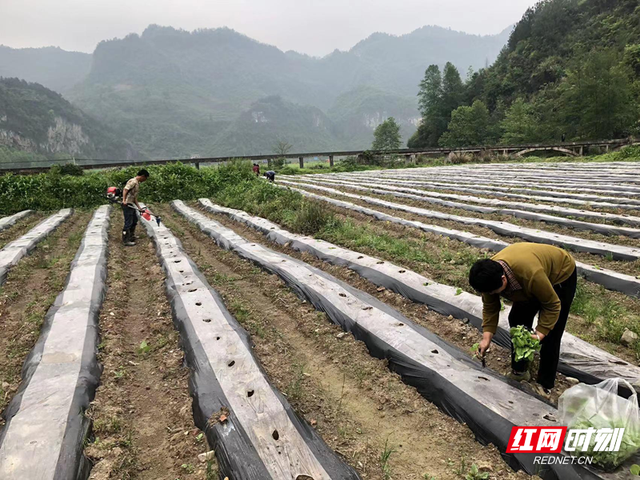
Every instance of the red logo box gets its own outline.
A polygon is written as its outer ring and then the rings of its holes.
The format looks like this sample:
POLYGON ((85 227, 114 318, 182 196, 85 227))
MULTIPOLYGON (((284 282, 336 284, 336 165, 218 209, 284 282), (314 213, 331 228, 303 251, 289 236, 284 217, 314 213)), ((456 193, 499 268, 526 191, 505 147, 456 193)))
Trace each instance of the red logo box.
POLYGON ((509 453, 560 453, 563 447, 567 429, 567 426, 559 427, 513 426, 506 452, 509 453))

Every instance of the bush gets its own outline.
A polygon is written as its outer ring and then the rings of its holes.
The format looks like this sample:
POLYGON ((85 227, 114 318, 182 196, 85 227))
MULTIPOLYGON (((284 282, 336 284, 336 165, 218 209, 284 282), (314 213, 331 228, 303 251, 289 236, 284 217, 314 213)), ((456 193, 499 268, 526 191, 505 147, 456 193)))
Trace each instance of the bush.
POLYGON ((314 234, 328 227, 337 225, 338 221, 332 214, 328 213, 325 207, 315 202, 308 201, 299 193, 288 189, 284 189, 267 182, 254 180, 252 181, 245 181, 235 184, 230 184, 216 193, 213 197, 215 201, 228 207, 244 210, 254 215, 263 217, 280 224, 293 231, 309 235, 314 234))
POLYGON ((325 208, 318 203, 314 202, 303 201, 300 209, 296 210, 289 224, 294 231, 307 235, 313 235, 324 229, 330 224, 336 223, 333 215, 327 212, 325 208))
POLYGON ((282 157, 278 158, 268 160, 268 166, 270 169, 274 169, 274 170, 283 168, 285 166, 286 162, 286 158, 282 157))
POLYGON ((627 146, 622 148, 619 152, 614 152, 614 154, 617 154, 618 158, 623 159, 633 159, 635 160, 640 159, 640 145, 633 145, 627 146))
MULTIPOLYGON (((0 177, 0 214, 10 214, 26 209, 49 211, 67 207, 82 208, 94 207, 106 203, 104 195, 109 186, 123 187, 127 180, 135 176, 141 166, 134 166, 119 170, 108 170, 86 174, 82 176, 64 174, 63 167, 53 168, 47 173, 32 175, 24 175, 8 174, 0 177)), ((194 167, 178 163, 159 166, 149 166, 150 177, 141 190, 141 199, 147 202, 167 202, 175 199, 194 200, 200 197, 212 196, 229 185, 233 185, 248 181, 263 183, 252 172, 248 164, 240 162, 234 162, 220 167, 206 167, 199 170, 194 167)))
POLYGON ((61 166, 59 165, 53 165, 50 169, 49 173, 52 175, 64 175, 79 176, 83 176, 85 172, 83 168, 75 164, 71 163, 68 163, 61 166))
POLYGON ((277 171, 278 174, 283 175, 297 175, 303 173, 304 173, 304 171, 294 167, 290 166, 286 166, 277 171))
POLYGON ((354 168, 358 166, 359 165, 358 158, 354 156, 349 156, 343 159, 342 159, 339 165, 342 166, 354 168))
POLYGON ((447 158, 446 163, 453 164, 461 164, 470 163, 475 160, 474 154, 466 153, 450 152, 447 158))

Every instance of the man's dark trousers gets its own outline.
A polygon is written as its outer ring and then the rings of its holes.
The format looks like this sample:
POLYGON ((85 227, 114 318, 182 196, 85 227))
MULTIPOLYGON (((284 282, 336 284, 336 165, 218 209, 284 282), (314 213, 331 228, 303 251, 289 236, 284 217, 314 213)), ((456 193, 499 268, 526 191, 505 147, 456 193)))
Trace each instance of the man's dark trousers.
POLYGON ((128 206, 122 205, 122 208, 124 216, 124 223, 123 232, 130 232, 134 229, 138 222, 137 214, 135 209, 128 206))
MULTIPOLYGON (((561 303, 561 309, 558 320, 554 327, 541 342, 540 361, 537 382, 545 388, 550 389, 554 387, 560 352, 561 341, 566 325, 571 305, 575 296, 577 283, 577 272, 575 269, 571 276, 560 284, 553 287, 561 303)), ((522 324, 531 330, 535 316, 540 311, 540 304, 536 299, 529 302, 514 302, 509 317, 509 321, 511 328, 522 324)), ((512 348, 512 369, 516 372, 524 372, 527 368, 527 361, 514 362, 513 346, 512 348)))

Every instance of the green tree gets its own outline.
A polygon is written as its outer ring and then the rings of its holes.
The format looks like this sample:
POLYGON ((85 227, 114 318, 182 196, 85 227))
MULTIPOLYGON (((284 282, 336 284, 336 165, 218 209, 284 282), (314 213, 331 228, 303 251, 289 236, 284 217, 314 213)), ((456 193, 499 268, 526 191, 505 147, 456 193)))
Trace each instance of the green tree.
POLYGON ((485 104, 481 100, 476 100, 471 107, 467 106, 461 106, 452 112, 451 119, 449 123, 447 132, 442 135, 439 142, 441 146, 451 148, 482 145, 482 144, 491 143, 490 135, 490 117, 489 112, 485 104))
POLYGON ((518 98, 511 106, 508 110, 504 119, 501 123, 503 134, 501 139, 501 143, 508 144, 522 144, 535 142, 539 140, 539 123, 540 119, 536 113, 534 105, 525 101, 523 98, 518 98))
POLYGON ((446 129, 447 119, 441 116, 442 108, 442 75, 438 65, 430 65, 427 69, 424 77, 419 86, 418 96, 419 100, 418 104, 422 119, 420 124, 417 130, 407 143, 410 148, 417 148, 433 146, 437 146, 437 142, 440 136, 446 129))
POLYGON ((435 114, 439 105, 440 100, 442 96, 442 76, 438 65, 430 65, 425 72, 425 76, 419 85, 420 89, 418 95, 419 100, 418 104, 420 113, 422 114, 423 118, 427 118, 435 114))
POLYGON ((612 50, 594 50, 582 61, 578 62, 575 68, 569 71, 566 79, 560 86, 560 103, 558 107, 563 116, 564 123, 575 137, 589 140, 613 138, 629 134, 637 117, 637 104, 633 103, 631 72, 628 66, 620 62, 619 55, 612 50))
POLYGON ((414 135, 410 138, 408 144, 410 148, 432 147, 438 145, 438 140, 446 130, 451 116, 451 112, 463 103, 464 92, 464 85, 457 69, 452 63, 447 63, 442 73, 437 65, 430 65, 426 71, 424 78, 420 84, 419 96, 419 108, 422 115, 422 121, 414 135))
POLYGON ((451 117, 451 113, 461 105, 464 93, 464 85, 458 70, 452 63, 448 62, 443 69, 442 87, 441 114, 448 122, 451 117))
POLYGON ((374 132, 374 141, 372 145, 372 149, 377 151, 396 150, 400 148, 401 144, 400 127, 392 116, 379 125, 374 132))
POLYGON ((634 71, 637 76, 640 76, 640 44, 634 44, 632 45, 626 45, 624 53, 624 63, 630 68, 634 71))

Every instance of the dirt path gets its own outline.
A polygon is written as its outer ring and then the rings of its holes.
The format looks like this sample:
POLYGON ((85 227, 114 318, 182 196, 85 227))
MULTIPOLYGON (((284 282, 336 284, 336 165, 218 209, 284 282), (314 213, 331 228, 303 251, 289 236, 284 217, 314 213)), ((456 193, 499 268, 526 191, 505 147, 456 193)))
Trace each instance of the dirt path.
MULTIPOLYGON (((57 230, 39 244, 30 256, 23 258, 8 274, 6 283, 0 288, 0 325, 1 329, 0 344, 0 411, 4 410, 20 384, 22 366, 27 355, 37 341, 45 315, 58 294, 62 291, 72 261, 75 256, 91 214, 84 212, 77 212, 60 225, 57 230)), ((4 419, 1 419, 0 426, 4 426, 4 419)), ((14 233, 18 230, 10 229, 14 233)))
POLYGON ((385 480, 392 479, 420 480, 434 476, 440 480, 461 478, 460 472, 466 472, 473 463, 491 473, 491 478, 509 479, 529 478, 522 473, 516 474, 505 465, 495 447, 481 447, 470 430, 442 413, 388 370, 385 363, 370 356, 364 344, 345 334, 311 306, 297 298, 277 277, 266 273, 233 253, 219 249, 211 239, 166 207, 154 207, 163 216, 163 220, 182 241, 185 249, 200 268, 214 288, 221 293, 230 311, 251 334, 255 344, 255 351, 273 383, 285 394, 297 412, 318 429, 325 441, 359 471, 363 479, 385 480))
POLYGON ((101 329, 100 360, 104 367, 101 383, 89 413, 94 420, 94 441, 87 447, 87 453, 96 463, 89 478, 102 480, 111 478, 154 480, 217 479, 217 468, 214 460, 208 464, 199 463, 197 455, 208 450, 204 437, 194 425, 191 410, 192 402, 188 392, 188 369, 183 367, 178 335, 173 327, 170 307, 165 297, 163 273, 159 265, 152 242, 139 227, 139 244, 134 247, 123 247, 120 238, 122 220, 118 210, 113 212, 110 233, 108 283, 108 293, 102 308, 100 320, 101 329))

